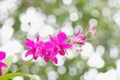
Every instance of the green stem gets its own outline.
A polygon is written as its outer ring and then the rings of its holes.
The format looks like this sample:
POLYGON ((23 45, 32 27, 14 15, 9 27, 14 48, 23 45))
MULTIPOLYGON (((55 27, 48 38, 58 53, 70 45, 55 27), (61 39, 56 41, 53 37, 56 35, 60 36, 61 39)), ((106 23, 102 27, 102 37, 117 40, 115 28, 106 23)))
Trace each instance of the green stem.
POLYGON ((33 76, 28 74, 16 73, 8 73, 10 74, 6 74, 0 77, 0 80, 8 80, 18 76, 27 77, 31 78, 29 79, 31 80, 35 80, 33 76))
POLYGON ((21 69, 30 63, 33 59, 34 58, 31 59, 26 62, 20 67, 14 72, 17 72, 21 70, 21 69))

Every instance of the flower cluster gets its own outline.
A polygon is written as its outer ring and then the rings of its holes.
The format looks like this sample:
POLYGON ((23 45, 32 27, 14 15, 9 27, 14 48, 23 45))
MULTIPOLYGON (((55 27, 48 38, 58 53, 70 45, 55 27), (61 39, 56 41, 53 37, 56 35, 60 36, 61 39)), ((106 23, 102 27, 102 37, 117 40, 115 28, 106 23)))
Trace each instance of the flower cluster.
POLYGON ((7 67, 7 63, 6 65, 3 61, 5 59, 6 55, 6 53, 2 51, 0 51, 0 76, 2 76, 2 67, 7 67))
POLYGON ((39 57, 45 58, 43 59, 47 62, 49 62, 51 59, 56 65, 58 62, 58 61, 56 57, 57 53, 58 54, 62 56, 64 56, 66 51, 66 49, 70 48, 73 46, 69 43, 67 43, 67 37, 65 33, 60 31, 57 35, 57 37, 52 37, 54 36, 50 35, 50 40, 49 40, 45 42, 39 39, 41 38, 38 36, 37 35, 36 42, 32 41, 34 40, 26 39, 25 41, 25 45, 29 47, 31 49, 27 51, 25 56, 27 57, 29 55, 33 55, 33 57, 35 60, 39 57))
MULTIPOLYGON (((47 62, 49 62, 51 59, 56 65, 58 62, 57 57, 55 56, 59 55, 64 56, 66 52, 66 50, 72 47, 72 45, 77 44, 81 46, 85 44, 86 36, 85 34, 81 34, 80 31, 80 30, 75 34, 76 35, 72 37, 68 43, 67 40, 68 42, 67 35, 63 32, 59 31, 59 32, 56 37, 54 37, 51 35, 50 34, 49 39, 48 41, 44 41, 40 40, 40 37, 38 36, 36 37, 36 41, 34 41, 30 39, 27 38, 25 41, 25 45, 30 48, 26 53, 25 56, 26 57, 30 55, 33 55, 33 59, 35 60, 39 57, 41 57, 47 62)), ((94 36, 95 33, 94 28, 93 26, 90 26, 87 32, 88 34, 89 32, 91 36, 94 36)))
MULTIPOLYGON (((73 45, 77 44, 81 46, 85 45, 86 35, 88 32, 90 34, 92 38, 95 36, 95 25, 91 25, 93 26, 90 26, 86 33, 86 34, 81 34, 80 30, 72 37, 71 37, 69 41, 68 38, 66 34, 64 32, 60 31, 59 32, 56 37, 54 37, 51 35, 49 35, 49 40, 45 41, 41 40, 39 34, 36 38, 36 41, 34 41, 30 39, 27 38, 25 41, 25 45, 30 49, 26 52, 25 57, 26 57, 30 55, 32 55, 34 60, 35 60, 39 57, 42 57, 46 62, 53 61, 56 65, 58 62, 57 55, 59 55, 64 56, 68 48, 69 49, 73 47, 73 45)), ((7 67, 7 64, 2 61, 5 59, 6 55, 6 53, 2 51, 0 51, 0 76, 2 76, 2 69, 3 67, 7 67)))

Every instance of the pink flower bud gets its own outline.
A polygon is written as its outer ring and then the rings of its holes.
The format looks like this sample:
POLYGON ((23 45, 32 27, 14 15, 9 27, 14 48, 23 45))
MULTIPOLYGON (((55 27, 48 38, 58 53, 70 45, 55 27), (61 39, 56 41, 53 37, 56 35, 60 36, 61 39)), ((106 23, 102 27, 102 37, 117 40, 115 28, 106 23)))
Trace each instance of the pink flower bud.
POLYGON ((75 36, 72 37, 70 42, 73 44, 77 44, 84 45, 85 43, 86 36, 85 35, 80 33, 80 29, 75 35, 75 36))

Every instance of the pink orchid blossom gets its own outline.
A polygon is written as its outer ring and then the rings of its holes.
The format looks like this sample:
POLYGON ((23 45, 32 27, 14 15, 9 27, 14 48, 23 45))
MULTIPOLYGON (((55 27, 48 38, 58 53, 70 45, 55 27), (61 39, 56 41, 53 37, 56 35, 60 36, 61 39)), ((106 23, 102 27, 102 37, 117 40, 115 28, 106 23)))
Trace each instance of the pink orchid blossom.
POLYGON ((80 33, 80 29, 76 34, 76 35, 71 38, 70 42, 73 44, 77 44, 84 45, 85 43, 86 36, 85 35, 80 33))
POLYGON ((44 55, 44 59, 47 63, 48 62, 51 60, 56 64, 58 63, 58 61, 56 57, 56 56, 58 52, 58 50, 55 46, 51 41, 46 41, 44 44, 44 49, 46 50, 46 54, 44 55))
POLYGON ((55 39, 54 37, 50 35, 50 42, 52 43, 53 47, 53 52, 55 52, 54 55, 56 55, 58 53, 63 56, 64 54, 65 56, 66 49, 68 49, 72 47, 73 46, 65 41, 67 41, 67 37, 65 33, 60 31, 57 35, 57 37, 55 39))
POLYGON ((65 41, 67 41, 67 37, 65 33, 60 31, 57 35, 57 36, 55 39, 51 34, 50 37, 50 41, 45 42, 44 48, 46 49, 47 53, 44 57, 44 60, 47 62, 51 60, 56 64, 58 63, 57 57, 56 56, 58 53, 63 56, 64 54, 65 56, 66 49, 70 48, 73 46, 65 41))
POLYGON ((96 36, 95 24, 91 24, 93 25, 90 25, 88 31, 92 37, 92 38, 96 36))
POLYGON ((57 61, 56 55, 54 55, 55 51, 54 53, 51 49, 51 51, 47 51, 47 53, 44 57, 44 59, 47 63, 48 62, 51 60, 56 64, 58 63, 58 59, 57 61))
POLYGON ((37 36, 37 39, 35 43, 34 41, 27 38, 25 41, 25 45, 30 48, 26 53, 25 56, 26 57, 30 55, 33 55, 34 60, 36 60, 39 56, 43 56, 45 52, 45 50, 43 50, 43 48, 44 42, 39 39, 39 36, 37 36))
POLYGON ((5 58, 6 57, 6 53, 2 51, 0 51, 0 76, 2 76, 2 67, 7 67, 7 63, 6 65, 4 62, 2 62, 5 58))

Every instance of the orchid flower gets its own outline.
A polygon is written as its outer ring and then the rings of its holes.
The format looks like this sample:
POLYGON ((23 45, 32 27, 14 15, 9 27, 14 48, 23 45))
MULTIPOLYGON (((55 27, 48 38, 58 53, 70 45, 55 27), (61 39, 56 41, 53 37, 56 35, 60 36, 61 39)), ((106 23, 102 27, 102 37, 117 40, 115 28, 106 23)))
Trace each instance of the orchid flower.
MULTIPOLYGON (((57 35, 57 37, 55 39, 54 37, 50 35, 50 40, 53 45, 54 49, 53 48, 54 52, 58 53, 63 56, 65 54, 66 50, 67 49, 68 49, 72 47, 73 46, 65 41, 67 41, 67 37, 65 33, 60 31, 57 35)), ((55 53, 55 55, 56 55, 56 54, 55 53)))
POLYGON ((34 41, 27 38, 25 41, 25 45, 30 48, 26 53, 25 56, 26 57, 30 55, 33 55, 34 60, 36 60, 39 56, 43 56, 43 55, 45 52, 46 51, 42 49, 44 48, 42 48, 44 44, 44 42, 39 39, 39 36, 37 36, 37 39, 35 43, 34 41))
POLYGON ((47 63, 48 62, 51 60, 56 64, 58 63, 58 61, 56 57, 56 55, 54 55, 55 51, 54 53, 51 49, 51 51, 48 51, 46 55, 45 54, 44 59, 47 63))
POLYGON ((72 37, 70 42, 73 44, 77 44, 84 45, 85 43, 86 36, 85 35, 80 33, 80 29, 76 34, 76 35, 72 37))
POLYGON ((6 65, 4 62, 2 62, 5 58, 6 57, 6 53, 2 51, 0 51, 0 76, 2 76, 2 67, 7 67, 7 63, 6 65))
POLYGON ((54 47, 54 44, 50 41, 46 41, 44 44, 44 48, 46 51, 46 53, 44 55, 44 60, 47 62, 49 62, 51 59, 56 65, 58 61, 57 60, 56 56, 58 52, 58 49, 54 47))
POLYGON ((44 60, 47 62, 51 60, 56 64, 58 63, 58 61, 56 57, 56 56, 58 53, 63 56, 64 54, 65 56, 66 49, 70 48, 73 46, 65 41, 67 41, 67 37, 65 33, 60 31, 57 35, 57 36, 55 39, 51 34, 50 37, 50 41, 45 42, 44 47, 46 50, 46 55, 44 56, 44 60))

